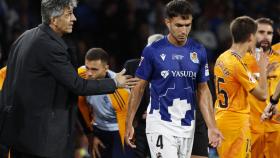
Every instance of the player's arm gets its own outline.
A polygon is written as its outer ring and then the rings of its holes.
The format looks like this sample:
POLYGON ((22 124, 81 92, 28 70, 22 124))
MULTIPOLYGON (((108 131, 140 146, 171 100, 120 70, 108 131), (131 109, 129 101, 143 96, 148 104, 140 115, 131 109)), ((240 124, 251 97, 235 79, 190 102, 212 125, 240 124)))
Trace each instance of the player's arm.
POLYGON ((217 129, 214 117, 214 112, 212 98, 207 82, 202 82, 204 83, 199 83, 198 86, 197 94, 198 104, 204 119, 208 128, 208 130, 209 144, 210 144, 214 147, 218 146, 221 142, 223 138, 223 137, 220 131, 217 129))
POLYGON ((143 94, 148 83, 148 81, 141 79, 140 80, 137 84, 131 91, 131 92, 128 103, 128 109, 126 121, 126 125, 125 140, 126 143, 133 148, 137 147, 133 144, 132 140, 134 132, 134 129, 132 124, 137 110, 141 101, 143 94))
POLYGON ((267 74, 266 70, 268 65, 268 62, 267 55, 266 55, 263 53, 261 53, 260 58, 258 62, 258 63, 260 70, 259 84, 253 89, 249 92, 253 95, 258 99, 264 101, 267 99, 267 74))
POLYGON ((280 82, 278 82, 276 89, 273 95, 271 96, 270 97, 270 102, 265 108, 261 116, 261 120, 263 121, 267 119, 271 119, 274 114, 277 113, 277 107, 276 105, 278 104, 280 95, 280 82))
POLYGON ((274 101, 278 101, 280 97, 280 82, 278 82, 276 89, 274 93, 271 97, 272 100, 274 101))

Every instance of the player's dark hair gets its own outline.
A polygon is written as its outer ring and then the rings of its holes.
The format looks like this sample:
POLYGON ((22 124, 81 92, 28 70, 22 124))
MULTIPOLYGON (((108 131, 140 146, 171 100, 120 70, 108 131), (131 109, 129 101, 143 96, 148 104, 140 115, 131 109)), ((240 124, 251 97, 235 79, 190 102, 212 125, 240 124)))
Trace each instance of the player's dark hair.
POLYGON ((166 6, 166 14, 167 18, 171 18, 180 16, 181 17, 184 19, 188 19, 191 15, 192 17, 192 8, 190 4, 190 3, 185 0, 173 0, 169 2, 166 6))
POLYGON ((255 34, 257 30, 257 25, 255 21, 251 18, 247 16, 242 16, 233 20, 230 25, 230 29, 234 44, 235 43, 242 43, 246 42, 249 38, 251 34, 255 34))
POLYGON ((254 21, 258 24, 267 24, 271 26, 272 28, 274 24, 273 20, 272 20, 269 18, 259 18, 254 21))
POLYGON ((109 56, 108 54, 104 49, 100 48, 92 48, 88 50, 85 56, 85 59, 89 61, 97 60, 101 60, 103 64, 104 63, 107 64, 109 63, 109 56))

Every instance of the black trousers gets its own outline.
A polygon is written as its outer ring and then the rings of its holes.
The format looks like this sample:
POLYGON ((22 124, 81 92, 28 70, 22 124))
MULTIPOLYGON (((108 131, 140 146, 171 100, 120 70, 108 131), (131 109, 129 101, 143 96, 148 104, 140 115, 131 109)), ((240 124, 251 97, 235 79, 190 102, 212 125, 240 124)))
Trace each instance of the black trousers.
POLYGON ((55 155, 50 157, 45 157, 34 155, 31 153, 29 153, 23 152, 12 147, 10 152, 11 158, 74 158, 74 142, 73 144, 74 140, 73 141, 74 137, 72 134, 71 137, 70 136, 67 144, 64 150, 62 151, 61 151, 55 155))
POLYGON ((198 109, 196 112, 196 124, 195 129, 194 140, 192 152, 192 155, 201 156, 209 157, 208 156, 208 132, 207 127, 204 120, 202 115, 200 111, 198 109))
POLYGON ((136 141, 135 142, 136 148, 134 149, 135 157, 136 158, 146 158, 147 156, 150 157, 150 152, 148 144, 145 130, 146 126, 146 123, 144 122, 140 122, 140 120, 138 124, 135 128, 135 137, 136 141))
POLYGON ((94 126, 94 136, 98 137, 106 147, 105 149, 101 149, 100 153, 102 158, 134 158, 133 152, 132 149, 125 144, 123 149, 120 137, 118 131, 106 131, 99 129, 98 128, 94 126))

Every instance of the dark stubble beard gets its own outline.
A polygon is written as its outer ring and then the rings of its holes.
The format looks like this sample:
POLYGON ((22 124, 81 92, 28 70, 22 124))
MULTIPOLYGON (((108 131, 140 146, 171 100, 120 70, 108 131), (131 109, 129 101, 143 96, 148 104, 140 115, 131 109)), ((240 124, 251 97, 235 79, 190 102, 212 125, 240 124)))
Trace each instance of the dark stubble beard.
POLYGON ((262 48, 264 52, 265 52, 271 49, 271 42, 265 41, 260 41, 256 43, 256 48, 262 48), (267 45, 266 46, 262 46, 262 42, 267 42, 267 45))

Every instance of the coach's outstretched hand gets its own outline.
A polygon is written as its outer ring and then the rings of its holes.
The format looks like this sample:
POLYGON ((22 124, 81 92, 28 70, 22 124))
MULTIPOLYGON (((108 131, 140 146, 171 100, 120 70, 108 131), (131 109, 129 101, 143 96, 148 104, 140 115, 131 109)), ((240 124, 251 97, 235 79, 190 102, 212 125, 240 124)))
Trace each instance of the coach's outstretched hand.
POLYGON ((123 69, 122 71, 116 74, 115 81, 118 88, 132 88, 136 85, 139 80, 140 79, 135 78, 131 78, 133 77, 129 75, 124 75, 126 71, 126 69, 123 69))

